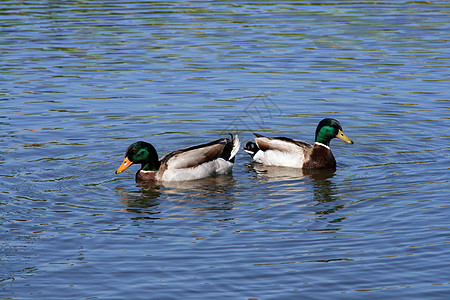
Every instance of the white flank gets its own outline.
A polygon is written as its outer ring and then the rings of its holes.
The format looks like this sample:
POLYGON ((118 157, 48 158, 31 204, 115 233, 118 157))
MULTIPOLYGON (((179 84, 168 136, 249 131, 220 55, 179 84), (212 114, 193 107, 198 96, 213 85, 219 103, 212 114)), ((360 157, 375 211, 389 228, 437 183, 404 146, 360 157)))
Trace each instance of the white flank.
POLYGON ((255 162, 261 163, 265 165, 279 166, 299 168, 302 168, 304 160, 304 156, 303 152, 298 151, 294 152, 290 152, 274 150, 268 150, 266 151, 259 151, 255 154, 253 158, 255 162))
POLYGON ((275 138, 273 139, 265 137, 258 137, 254 139, 260 148, 259 143, 269 145, 269 149, 265 151, 260 150, 254 155, 253 159, 257 162, 261 163, 265 165, 302 168, 305 158, 304 149, 298 145, 291 142, 278 139, 275 138))
POLYGON ((172 168, 167 169, 163 174, 162 181, 179 181, 194 180, 212 176, 217 175, 225 174, 229 173, 232 169, 233 165, 234 164, 221 158, 204 163, 196 167, 192 168, 182 168, 178 169, 172 168))

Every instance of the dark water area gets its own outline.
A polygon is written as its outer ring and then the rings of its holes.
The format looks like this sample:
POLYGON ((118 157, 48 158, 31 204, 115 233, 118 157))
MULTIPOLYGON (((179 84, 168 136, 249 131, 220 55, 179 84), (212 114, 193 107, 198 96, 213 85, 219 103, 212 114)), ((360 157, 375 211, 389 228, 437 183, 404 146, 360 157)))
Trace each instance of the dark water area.
POLYGON ((315 2, 139 1, 5 1, 1 2, 0 91, 0 299, 198 299, 202 298, 261 299, 360 299, 365 297, 387 299, 445 299, 449 293, 449 197, 450 143, 449 126, 449 60, 450 4, 446 1, 319 1, 315 2), (128 145, 140 139, 153 143, 160 156, 181 148, 214 140, 229 133, 238 134, 243 144, 253 138, 253 131, 269 136, 284 136, 312 143, 317 122, 326 117, 336 118, 355 145, 347 145, 336 139, 330 143, 337 162, 337 171, 304 172, 292 168, 266 167, 253 163, 244 150, 238 153, 232 174, 189 182, 168 183, 141 187, 133 181, 137 166, 115 176, 128 145))

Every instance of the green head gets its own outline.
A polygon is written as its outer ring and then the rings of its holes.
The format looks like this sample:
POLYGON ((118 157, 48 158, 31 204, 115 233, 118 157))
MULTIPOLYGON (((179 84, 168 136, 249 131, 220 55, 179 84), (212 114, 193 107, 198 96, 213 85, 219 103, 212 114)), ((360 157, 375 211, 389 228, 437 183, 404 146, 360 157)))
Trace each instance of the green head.
POLYGON ((315 141, 323 144, 329 146, 330 140, 336 137, 349 144, 353 144, 353 141, 345 135, 342 128, 340 124, 337 120, 329 118, 324 118, 318 125, 316 129, 315 137, 315 141))
POLYGON ((150 144, 146 142, 141 141, 133 143, 129 146, 126 152, 124 161, 121 166, 117 169, 116 174, 120 173, 126 169, 135 162, 141 164, 141 170, 146 171, 157 171, 160 166, 160 162, 159 162, 157 153, 154 147, 150 144))

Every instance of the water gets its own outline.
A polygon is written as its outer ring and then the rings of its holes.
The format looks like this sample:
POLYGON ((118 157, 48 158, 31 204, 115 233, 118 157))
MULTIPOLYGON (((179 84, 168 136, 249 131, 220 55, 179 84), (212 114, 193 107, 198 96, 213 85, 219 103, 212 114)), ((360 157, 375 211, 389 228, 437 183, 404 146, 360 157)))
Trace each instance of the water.
POLYGON ((396 298, 403 299, 444 299, 449 292, 449 142, 448 41, 450 5, 446 1, 374 2, 229 2, 59 1, 3 1, 1 10, 0 123, 0 204, 1 224, 0 299, 97 299, 141 298, 325 299, 396 298), (250 157, 242 151, 238 152, 233 174, 204 180, 146 188, 134 184, 135 167, 115 176, 127 146, 137 140, 150 141, 161 156, 176 149, 212 140, 231 132, 238 133, 243 143, 252 139, 252 131, 272 136, 285 136, 312 142, 315 126, 324 116, 339 119, 347 135, 356 142, 351 146, 334 139, 331 145, 338 164, 337 171, 305 174, 297 170, 261 167, 250 163, 250 157))

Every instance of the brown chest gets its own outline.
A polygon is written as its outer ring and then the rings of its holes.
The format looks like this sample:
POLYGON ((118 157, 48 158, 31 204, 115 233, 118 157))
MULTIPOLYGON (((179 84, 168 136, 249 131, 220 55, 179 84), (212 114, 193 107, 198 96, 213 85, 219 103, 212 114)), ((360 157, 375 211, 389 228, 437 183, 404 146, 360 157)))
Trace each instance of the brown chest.
POLYGON ((139 170, 136 174, 135 180, 137 181, 135 182, 150 181, 156 181, 156 177, 157 171, 143 171, 139 170))
POLYGON ((313 169, 336 168, 336 162, 334 157, 330 149, 324 146, 318 145, 316 144, 305 161, 302 168, 305 169, 313 169))

